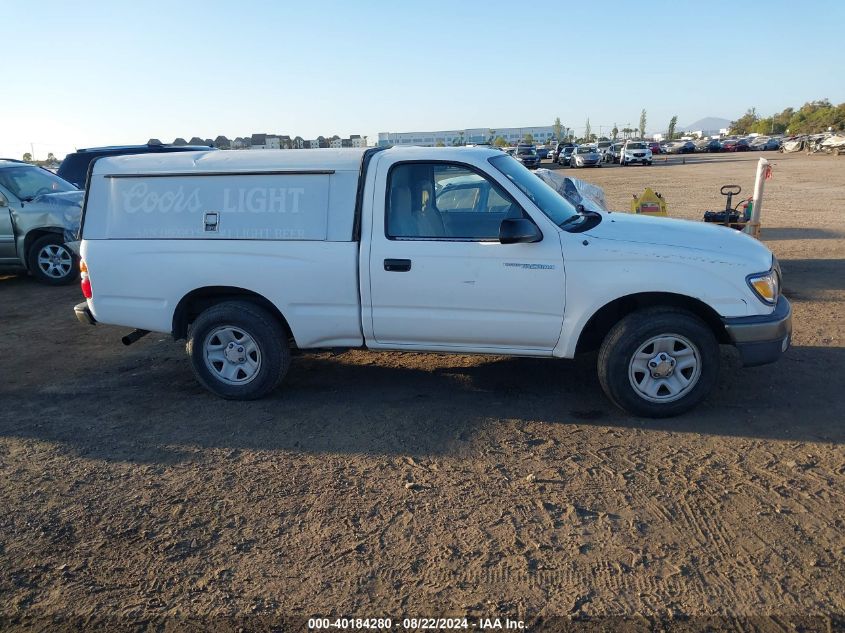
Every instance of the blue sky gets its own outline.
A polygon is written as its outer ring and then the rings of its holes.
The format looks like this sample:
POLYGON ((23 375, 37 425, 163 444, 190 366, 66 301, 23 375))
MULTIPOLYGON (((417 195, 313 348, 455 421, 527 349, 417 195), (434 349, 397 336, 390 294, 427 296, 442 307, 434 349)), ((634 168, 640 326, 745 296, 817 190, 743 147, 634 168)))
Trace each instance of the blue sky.
POLYGON ((33 145, 39 159, 51 151, 60 156, 76 147, 143 142, 150 138, 237 136, 256 131, 304 136, 366 134, 373 143, 378 132, 551 124, 557 115, 565 125, 581 129, 589 115, 592 127, 636 124, 641 108, 648 110, 648 130, 661 132, 675 113, 682 125, 710 115, 734 119, 752 105, 764 115, 817 98, 845 101, 845 48, 842 44, 845 3, 838 0, 793 2, 691 1, 613 2, 407 0, 354 2, 161 1, 101 1, 1 0, 4 28, 3 97, 0 101, 0 156, 18 157, 33 145))

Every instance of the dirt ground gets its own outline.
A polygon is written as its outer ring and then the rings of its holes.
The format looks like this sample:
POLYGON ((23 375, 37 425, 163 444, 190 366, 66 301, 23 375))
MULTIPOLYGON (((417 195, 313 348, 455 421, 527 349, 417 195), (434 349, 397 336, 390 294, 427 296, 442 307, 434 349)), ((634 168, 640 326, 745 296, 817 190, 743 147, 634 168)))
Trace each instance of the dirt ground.
MULTIPOLYGON (((702 406, 681 418, 658 421, 631 417, 612 407, 600 390, 591 357, 570 361, 362 352, 297 356, 285 385, 266 400, 249 403, 219 401, 195 384, 182 348, 163 335, 152 335, 127 349, 120 344, 121 328, 80 326, 72 315, 79 287, 49 288, 13 274, 0 281, 0 624, 27 627, 54 617, 53 631, 75 618, 141 624, 194 621, 201 630, 235 620, 256 623, 292 616, 394 617, 460 616, 521 618, 526 624, 563 618, 643 615, 682 622, 715 615, 718 630, 764 630, 754 619, 764 617, 778 631, 793 630, 785 622, 819 615, 825 631, 837 629, 845 605, 845 157, 767 154, 775 169, 766 189, 763 238, 781 260, 786 294, 794 303, 794 345, 776 365, 740 370, 734 350, 726 347, 718 388, 702 406)), ((759 153, 679 158, 647 167, 580 169, 573 173, 605 188, 612 207, 627 208, 631 194, 651 185, 666 197, 672 216, 699 220, 704 210, 724 205, 717 187, 734 181, 750 194, 759 153)))

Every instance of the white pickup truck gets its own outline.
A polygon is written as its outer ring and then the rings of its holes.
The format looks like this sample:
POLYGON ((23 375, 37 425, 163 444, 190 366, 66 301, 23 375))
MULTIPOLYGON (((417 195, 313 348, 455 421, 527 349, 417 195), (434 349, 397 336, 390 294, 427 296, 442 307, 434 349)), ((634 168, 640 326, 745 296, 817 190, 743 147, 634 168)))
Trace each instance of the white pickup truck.
POLYGON ((717 381, 720 344, 735 344, 746 365, 770 363, 789 347, 791 334, 791 305, 779 294, 780 270, 770 251, 755 239, 723 227, 677 220, 590 211, 574 206, 509 155, 490 148, 389 148, 391 149, 223 151, 102 158, 94 164, 84 210, 81 245, 83 302, 74 309, 80 321, 136 327, 123 341, 128 344, 150 331, 170 332, 176 340, 187 339, 187 351, 197 379, 214 394, 231 399, 256 399, 275 389, 288 370, 292 349, 354 348, 566 358, 598 348, 598 376, 612 402, 637 415, 671 417, 702 401, 717 381))

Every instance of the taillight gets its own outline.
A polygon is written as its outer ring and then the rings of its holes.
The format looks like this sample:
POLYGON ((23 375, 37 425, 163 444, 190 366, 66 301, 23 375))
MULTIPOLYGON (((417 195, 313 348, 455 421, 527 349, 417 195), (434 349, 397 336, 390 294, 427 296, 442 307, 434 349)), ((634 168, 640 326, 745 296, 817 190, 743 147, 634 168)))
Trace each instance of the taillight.
POLYGON ((92 299, 92 288, 87 266, 84 261, 80 261, 80 274, 81 280, 80 284, 83 295, 86 299, 92 299))

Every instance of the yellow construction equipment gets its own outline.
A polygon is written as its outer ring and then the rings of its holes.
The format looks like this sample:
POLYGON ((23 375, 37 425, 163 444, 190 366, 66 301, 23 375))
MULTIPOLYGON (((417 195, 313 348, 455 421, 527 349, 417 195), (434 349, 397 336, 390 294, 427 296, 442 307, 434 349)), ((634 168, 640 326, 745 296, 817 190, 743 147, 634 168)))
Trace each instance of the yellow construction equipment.
POLYGON ((667 205, 661 194, 652 190, 648 186, 640 196, 634 195, 631 204, 631 213, 663 217, 668 217, 667 209, 667 205))

